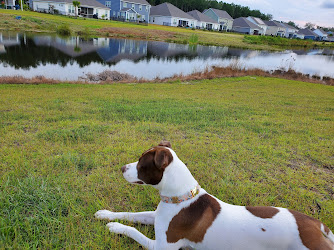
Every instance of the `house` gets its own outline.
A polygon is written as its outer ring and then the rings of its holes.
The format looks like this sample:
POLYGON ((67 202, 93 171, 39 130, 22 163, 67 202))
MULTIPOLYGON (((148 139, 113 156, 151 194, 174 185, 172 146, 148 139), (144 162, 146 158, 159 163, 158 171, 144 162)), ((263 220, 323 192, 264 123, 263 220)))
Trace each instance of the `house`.
POLYGON ((156 6, 152 6, 150 14, 150 23, 153 24, 178 27, 188 27, 195 28, 195 23, 196 25, 197 20, 195 19, 190 15, 186 13, 180 9, 169 3, 166 2, 156 6))
POLYGON ((5 9, 14 9, 16 4, 15 5, 15 0, 4 0, 5 9))
POLYGON ((315 40, 318 38, 318 35, 311 30, 309 29, 300 29, 298 33, 299 33, 304 35, 304 39, 308 39, 315 40))
POLYGON ((312 32, 316 33, 318 35, 318 39, 321 41, 327 41, 328 39, 328 34, 321 29, 317 29, 312 32))
POLYGON ((148 22, 149 20, 151 5, 145 0, 96 0, 98 1, 107 7, 110 8, 110 15, 111 19, 116 20, 121 20, 145 22, 148 22))
POLYGON ((297 31, 293 36, 293 38, 298 39, 302 39, 303 40, 305 36, 304 34, 299 31, 297 31))
POLYGON ((234 19, 233 24, 232 30, 235 32, 247 34, 254 35, 258 35, 262 33, 263 33, 263 29, 257 25, 250 21, 245 17, 240 17, 236 19, 234 19))
POLYGON ((298 29, 286 23, 281 23, 281 24, 285 29, 285 37, 289 38, 293 38, 294 36, 298 31, 298 29))
POLYGON ((77 14, 76 9, 73 4, 73 0, 30 0, 29 5, 34 11, 50 13, 56 13, 56 12, 60 14, 65 15, 75 16, 76 14, 81 17, 92 18, 97 18, 110 19, 110 9, 102 4, 95 0, 80 0, 80 5, 77 9, 77 14))
POLYGON ((201 29, 214 30, 218 30, 219 28, 219 24, 209 17, 201 12, 197 10, 194 10, 186 13, 190 15, 197 20, 196 24, 196 28, 201 29))
POLYGON ((232 30, 233 22, 233 18, 225 11, 212 8, 210 8, 208 9, 203 11, 203 13, 212 19, 216 21, 215 22, 220 24, 219 29, 221 31, 228 31, 232 30))
POLYGON ((264 21, 264 22, 267 26, 266 36, 267 35, 273 36, 277 36, 284 37, 285 35, 286 29, 280 22, 274 21, 264 21))
POLYGON ((259 18, 250 16, 248 17, 247 18, 247 19, 258 26, 262 29, 262 32, 258 35, 265 35, 267 28, 267 26, 261 18, 259 18))

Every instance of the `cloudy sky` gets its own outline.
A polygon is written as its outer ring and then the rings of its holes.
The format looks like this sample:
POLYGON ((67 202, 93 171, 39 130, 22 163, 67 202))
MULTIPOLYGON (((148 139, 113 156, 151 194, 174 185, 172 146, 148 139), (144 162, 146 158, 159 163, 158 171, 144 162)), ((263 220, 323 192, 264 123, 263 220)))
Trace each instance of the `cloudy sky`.
POLYGON ((334 0, 223 0, 224 2, 238 4, 244 6, 248 6, 252 9, 258 9, 262 12, 268 14, 272 14, 275 20, 286 21, 293 21, 297 24, 303 27, 307 22, 311 22, 316 24, 320 26, 329 27, 334 27, 334 0))

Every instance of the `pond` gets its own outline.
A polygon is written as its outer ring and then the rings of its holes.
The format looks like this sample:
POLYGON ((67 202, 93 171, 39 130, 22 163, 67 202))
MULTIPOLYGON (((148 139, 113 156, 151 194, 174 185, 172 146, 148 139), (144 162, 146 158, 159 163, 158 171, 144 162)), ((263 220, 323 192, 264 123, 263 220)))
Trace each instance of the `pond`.
POLYGON ((86 39, 75 37, 63 38, 55 35, 15 33, 9 33, 1 32, 0 37, 0 76, 11 76, 18 75, 26 77, 42 76, 59 80, 77 80, 89 73, 97 74, 105 70, 114 70, 141 78, 149 79, 169 77, 179 73, 185 75, 204 70, 208 67, 215 66, 227 66, 233 64, 247 69, 258 68, 268 71, 291 68, 304 74, 334 77, 334 50, 327 49, 305 50, 289 50, 281 52, 273 52, 237 49, 227 47, 205 46, 194 46, 171 43, 125 39, 98 38, 86 39))

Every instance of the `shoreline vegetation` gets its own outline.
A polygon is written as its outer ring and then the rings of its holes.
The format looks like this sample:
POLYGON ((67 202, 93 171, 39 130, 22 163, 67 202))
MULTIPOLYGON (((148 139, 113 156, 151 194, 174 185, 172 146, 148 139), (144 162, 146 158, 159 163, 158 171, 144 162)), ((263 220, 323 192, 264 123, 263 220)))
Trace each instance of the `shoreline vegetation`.
POLYGON ((183 28, 164 26, 150 24, 146 26, 123 22, 104 20, 78 18, 34 12, 30 11, 0 10, 0 31, 29 32, 56 33, 67 35, 76 35, 90 37, 95 36, 113 38, 125 38, 176 43, 187 44, 192 44, 194 40, 198 44, 203 45, 224 46, 247 49, 262 50, 269 50, 274 51, 295 48, 326 48, 324 47, 334 48, 334 43, 321 42, 273 37, 259 37, 227 32, 219 32, 187 29, 183 28), (17 16, 21 16, 21 20, 14 19, 17 16))
POLYGON ((0 84, 59 84, 63 83, 76 84, 100 84, 127 83, 159 83, 174 82, 187 81, 202 80, 220 78, 253 76, 258 77, 278 78, 282 79, 313 83, 334 86, 334 78, 328 77, 324 77, 322 78, 316 75, 312 76, 302 74, 290 69, 286 71, 287 70, 280 69, 270 72, 259 69, 245 69, 236 63, 226 67, 219 67, 215 66, 206 68, 204 71, 199 72, 195 72, 189 75, 177 74, 171 77, 161 78, 158 77, 151 80, 135 77, 129 74, 121 73, 116 71, 106 70, 100 73, 95 74, 89 73, 77 80, 68 81, 54 79, 41 76, 37 76, 29 78, 21 76, 6 76, 0 77, 0 84))

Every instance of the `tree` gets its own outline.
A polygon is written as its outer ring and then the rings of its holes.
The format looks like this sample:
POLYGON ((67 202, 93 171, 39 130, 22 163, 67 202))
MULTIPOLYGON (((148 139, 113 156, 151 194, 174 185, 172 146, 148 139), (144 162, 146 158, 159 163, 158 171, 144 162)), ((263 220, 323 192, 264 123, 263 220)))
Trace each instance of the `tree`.
POLYGON ((78 1, 73 1, 72 3, 75 8, 75 14, 76 18, 78 14, 78 7, 79 7, 81 3, 78 1))
POLYGON ((294 23, 296 22, 291 21, 290 20, 287 24, 298 29, 299 28, 297 24, 294 23))
POLYGON ((315 29, 316 25, 310 22, 308 22, 305 24, 305 28, 310 29, 315 29))

